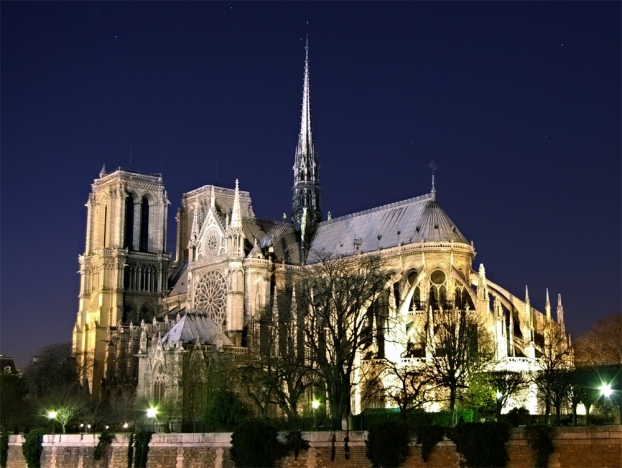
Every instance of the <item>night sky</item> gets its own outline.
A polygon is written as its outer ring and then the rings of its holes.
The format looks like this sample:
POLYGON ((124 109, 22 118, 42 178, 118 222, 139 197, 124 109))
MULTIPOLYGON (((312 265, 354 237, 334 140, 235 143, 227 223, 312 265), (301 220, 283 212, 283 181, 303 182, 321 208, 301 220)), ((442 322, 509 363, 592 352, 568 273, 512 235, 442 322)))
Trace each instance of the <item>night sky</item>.
POLYGON ((69 341, 78 306, 78 255, 84 252, 87 196, 104 163, 108 170, 123 166, 132 170, 162 174, 170 198, 168 251, 174 252, 176 211, 183 193, 210 183, 233 188, 235 178, 251 195, 256 216, 280 220, 283 212, 290 213, 294 154, 300 122, 306 20, 309 24, 311 93, 315 139, 321 165, 322 209, 335 217, 430 192, 430 162, 436 161, 437 200, 477 250, 474 268, 484 262, 488 277, 521 298, 528 284, 533 307, 543 310, 547 286, 554 302, 561 292, 569 330, 575 335, 586 330, 594 320, 621 311, 621 2, 331 3, 77 2, 1 3, 2 201, 1 223, 1 351, 24 366, 42 345, 69 341))

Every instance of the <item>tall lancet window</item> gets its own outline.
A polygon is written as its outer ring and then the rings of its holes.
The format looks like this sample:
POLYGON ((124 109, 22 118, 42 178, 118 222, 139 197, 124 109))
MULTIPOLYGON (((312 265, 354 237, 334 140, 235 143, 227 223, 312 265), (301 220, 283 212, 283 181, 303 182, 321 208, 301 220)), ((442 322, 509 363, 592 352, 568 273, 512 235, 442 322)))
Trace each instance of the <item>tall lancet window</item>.
POLYGON ((141 218, 140 241, 140 251, 147 252, 149 245, 148 241, 149 235, 149 203, 147 197, 143 197, 141 205, 141 218))
POLYGON ((103 246, 105 249, 107 242, 107 210, 108 212, 107 207, 106 205, 104 208, 103 228, 103 246))
POLYGON ((134 203, 132 195, 128 195, 126 199, 125 206, 125 230, 124 247, 129 248, 130 251, 134 249, 133 243, 134 225, 134 203))

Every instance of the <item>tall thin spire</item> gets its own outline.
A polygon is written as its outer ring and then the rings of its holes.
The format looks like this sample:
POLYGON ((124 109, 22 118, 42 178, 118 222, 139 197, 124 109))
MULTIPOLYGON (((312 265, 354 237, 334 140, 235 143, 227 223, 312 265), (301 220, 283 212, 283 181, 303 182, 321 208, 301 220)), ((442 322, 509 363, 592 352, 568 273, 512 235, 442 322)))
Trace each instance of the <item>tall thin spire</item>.
POLYGON ((549 292, 547 287, 546 289, 546 295, 545 310, 547 322, 550 322, 551 320, 551 306, 549 296, 549 292))
MULTIPOLYGON (((301 120, 300 130, 295 154, 293 195, 292 202, 292 221, 297 231, 301 230, 303 212, 306 207, 308 217, 307 228, 314 232, 316 226, 321 220, 319 174, 319 167, 312 129, 312 119, 310 95, 309 56, 309 43, 307 30, 305 49, 305 58, 301 120)), ((304 237, 310 240, 312 232, 304 237)))
POLYGON ((231 217, 230 226, 232 228, 242 228, 241 217, 240 203, 239 190, 239 183, 237 178, 235 184, 235 188, 234 199, 231 217))
POLYGON ((558 294, 557 313, 557 321, 560 325, 562 332, 566 333, 565 332, 564 316, 564 312, 562 303, 561 294, 558 294))
POLYGON ((435 163, 433 159, 428 167, 432 170, 432 175, 431 194, 434 200, 436 199, 435 178, 435 172, 438 167, 435 163))

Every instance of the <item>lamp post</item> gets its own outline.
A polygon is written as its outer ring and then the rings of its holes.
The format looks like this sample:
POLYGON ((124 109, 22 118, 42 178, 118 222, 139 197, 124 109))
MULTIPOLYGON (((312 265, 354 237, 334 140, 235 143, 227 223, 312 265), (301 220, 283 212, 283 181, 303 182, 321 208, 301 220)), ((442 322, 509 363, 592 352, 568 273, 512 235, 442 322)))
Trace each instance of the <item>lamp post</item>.
POLYGON ((313 400, 312 405, 314 413, 314 430, 317 430, 317 410, 319 407, 319 401, 315 400, 313 400))
POLYGON ((605 385, 605 384, 600 387, 601 394, 604 396, 605 416, 605 425, 608 425, 608 415, 607 398, 611 395, 612 391, 610 385, 605 385))
POLYGON ((51 421, 52 420, 53 425, 52 434, 54 437, 55 427, 55 420, 57 416, 57 411, 52 411, 48 412, 48 417, 51 421))

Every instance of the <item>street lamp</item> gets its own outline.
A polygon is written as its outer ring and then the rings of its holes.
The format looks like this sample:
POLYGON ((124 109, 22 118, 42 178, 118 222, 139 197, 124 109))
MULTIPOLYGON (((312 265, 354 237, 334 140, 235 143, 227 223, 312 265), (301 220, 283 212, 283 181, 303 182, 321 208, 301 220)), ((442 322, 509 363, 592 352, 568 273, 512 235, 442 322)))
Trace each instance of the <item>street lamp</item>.
POLYGON ((153 407, 150 407, 147 411, 147 417, 151 419, 152 425, 152 431, 155 432, 154 430, 155 426, 153 419, 156 418, 157 414, 157 408, 153 407))
POLYGON ((53 426, 52 435, 54 435, 55 429, 55 420, 57 416, 57 411, 52 411, 48 412, 48 417, 51 421, 52 419, 53 426))
POLYGON ((605 416, 605 425, 608 425, 608 417, 607 398, 611 395, 612 391, 611 386, 606 384, 604 384, 600 387, 600 391, 603 396, 604 396, 605 416))
POLYGON ((317 430, 317 410, 319 407, 319 401, 315 400, 312 401, 312 405, 314 412, 314 429, 317 430))

